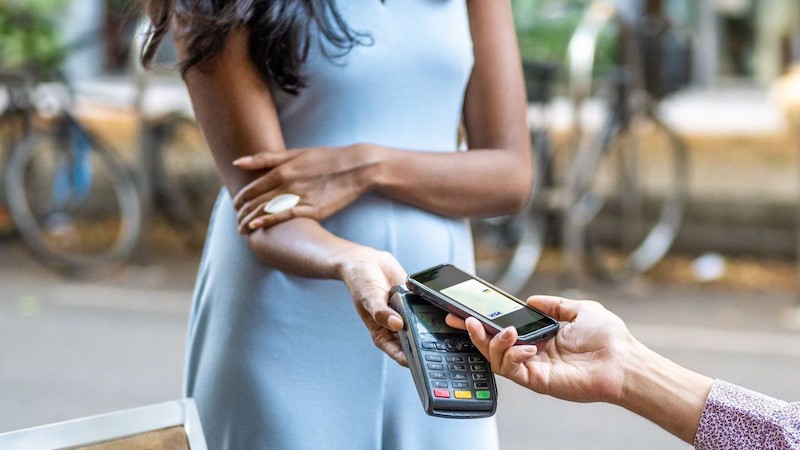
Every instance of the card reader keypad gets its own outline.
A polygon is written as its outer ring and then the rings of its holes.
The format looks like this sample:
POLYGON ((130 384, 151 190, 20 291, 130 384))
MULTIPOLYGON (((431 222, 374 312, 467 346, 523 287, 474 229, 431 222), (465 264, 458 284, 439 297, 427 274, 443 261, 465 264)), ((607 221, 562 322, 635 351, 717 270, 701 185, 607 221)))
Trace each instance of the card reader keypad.
POLYGON ((486 360, 481 356, 476 356, 476 349, 466 335, 456 334, 426 334, 421 336, 421 346, 426 369, 431 383, 431 390, 435 397, 469 400, 487 400, 493 398, 489 382, 490 368, 486 360))

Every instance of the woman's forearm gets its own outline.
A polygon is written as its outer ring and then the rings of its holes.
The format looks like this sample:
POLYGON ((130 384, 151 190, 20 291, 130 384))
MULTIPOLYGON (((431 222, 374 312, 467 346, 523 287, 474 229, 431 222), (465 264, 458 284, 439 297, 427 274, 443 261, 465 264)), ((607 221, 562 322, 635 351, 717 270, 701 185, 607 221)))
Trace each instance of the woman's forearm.
POLYGON ((687 369, 657 354, 637 341, 626 363, 624 384, 621 397, 617 403, 629 410, 652 421, 674 435, 689 443, 693 443, 713 380, 707 377, 687 369))
POLYGON ((479 149, 456 153, 444 152, 422 152, 371 146, 371 151, 378 153, 378 163, 369 167, 365 182, 369 184, 369 188, 390 198, 445 215, 458 217, 493 216, 517 212, 525 206, 530 195, 532 170, 529 153, 500 149, 487 150, 479 149))
POLYGON ((316 221, 298 217, 288 222, 279 224, 268 229, 257 230, 248 235, 248 244, 260 262, 266 265, 294 275, 312 278, 341 279, 344 265, 364 248, 350 241, 337 237, 326 230, 316 221))

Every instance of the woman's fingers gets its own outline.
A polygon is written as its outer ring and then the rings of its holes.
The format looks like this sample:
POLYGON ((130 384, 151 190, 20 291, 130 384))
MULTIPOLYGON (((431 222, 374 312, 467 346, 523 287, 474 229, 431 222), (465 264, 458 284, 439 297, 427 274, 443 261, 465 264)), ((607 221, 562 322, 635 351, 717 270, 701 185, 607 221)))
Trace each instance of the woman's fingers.
POLYGON ((397 333, 403 329, 403 321, 397 312, 390 308, 386 301, 381 301, 376 298, 363 299, 361 302, 362 307, 369 316, 380 326, 397 333))
POLYGON ((405 367, 408 367, 408 362, 397 337, 394 333, 384 329, 377 331, 378 335, 373 335, 373 341, 376 346, 399 364, 405 367))
POLYGON ((250 218, 252 221, 252 216, 255 211, 263 213, 263 209, 266 203, 277 195, 274 191, 270 191, 249 200, 238 208, 236 221, 240 224, 246 224, 245 218, 250 218))
POLYGON ((262 152, 252 155, 242 157, 234 160, 232 164, 245 170, 260 170, 269 169, 281 164, 292 157, 291 150, 289 151, 284 151, 262 152))
POLYGON ((234 207, 238 209, 247 202, 260 195, 280 185, 282 180, 290 179, 289 170, 281 166, 306 151, 306 149, 292 149, 287 151, 275 152, 263 152, 250 156, 239 158, 232 163, 238 167, 247 170, 267 170, 267 173, 253 181, 239 191, 233 199, 234 207))
POLYGON ((244 235, 258 229, 265 229, 278 224, 292 219, 298 216, 297 207, 274 214, 268 214, 263 212, 255 211, 239 225, 239 232, 244 235))
POLYGON ((239 191, 233 199, 233 205, 238 210, 247 203, 253 200, 259 196, 278 187, 278 184, 275 180, 276 177, 270 172, 258 178, 247 185, 239 191))

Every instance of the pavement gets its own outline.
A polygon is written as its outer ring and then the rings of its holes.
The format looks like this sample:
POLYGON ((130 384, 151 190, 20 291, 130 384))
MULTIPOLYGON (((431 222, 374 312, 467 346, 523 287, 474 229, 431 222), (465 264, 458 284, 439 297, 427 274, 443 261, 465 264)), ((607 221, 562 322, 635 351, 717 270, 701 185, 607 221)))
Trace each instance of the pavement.
MULTIPOLYGON (((121 268, 94 279, 64 280, 38 265, 19 242, 4 239, 0 243, 0 381, 0 432, 172 400, 180 397, 186 325, 193 282, 198 256, 156 251, 147 264, 121 268)), ((562 293, 601 300, 608 308, 621 316, 635 335, 648 346, 687 367, 787 400, 800 400, 800 379, 793 375, 800 366, 800 333, 788 320, 795 296, 792 282, 763 285, 699 284, 690 280, 668 280, 658 275, 621 286, 590 284, 576 290, 546 263, 524 293, 562 293)), ((499 378, 499 408, 497 414, 502 449, 679 449, 691 448, 649 422, 611 405, 570 403, 538 395, 499 378)), ((791 267, 776 272, 791 276, 791 267)))

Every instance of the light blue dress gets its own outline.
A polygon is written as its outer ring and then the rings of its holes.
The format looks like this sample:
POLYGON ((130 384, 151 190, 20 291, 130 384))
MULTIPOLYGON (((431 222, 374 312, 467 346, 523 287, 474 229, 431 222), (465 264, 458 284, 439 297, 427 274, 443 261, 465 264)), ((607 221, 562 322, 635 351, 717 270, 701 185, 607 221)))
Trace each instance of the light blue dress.
MULTIPOLYGON (((260 265, 236 230, 235 213, 228 195, 224 190, 217 202, 198 277, 190 321, 185 395, 195 397, 211 449, 493 449, 498 447, 495 419, 463 420, 432 418, 425 414, 408 371, 376 349, 342 282, 300 278, 260 265)), ((351 28, 371 33, 374 45, 355 47, 346 57, 332 61, 322 55, 317 45, 312 45, 305 71, 309 84, 297 97, 276 91, 275 98, 287 147, 338 146, 366 142, 404 149, 454 152, 465 87, 471 72, 473 57, 465 0, 341 0, 338 6, 351 28)), ((448 218, 370 193, 322 224, 337 236, 393 253, 409 273, 448 261, 468 270, 474 266, 470 230, 466 220, 448 218)))

